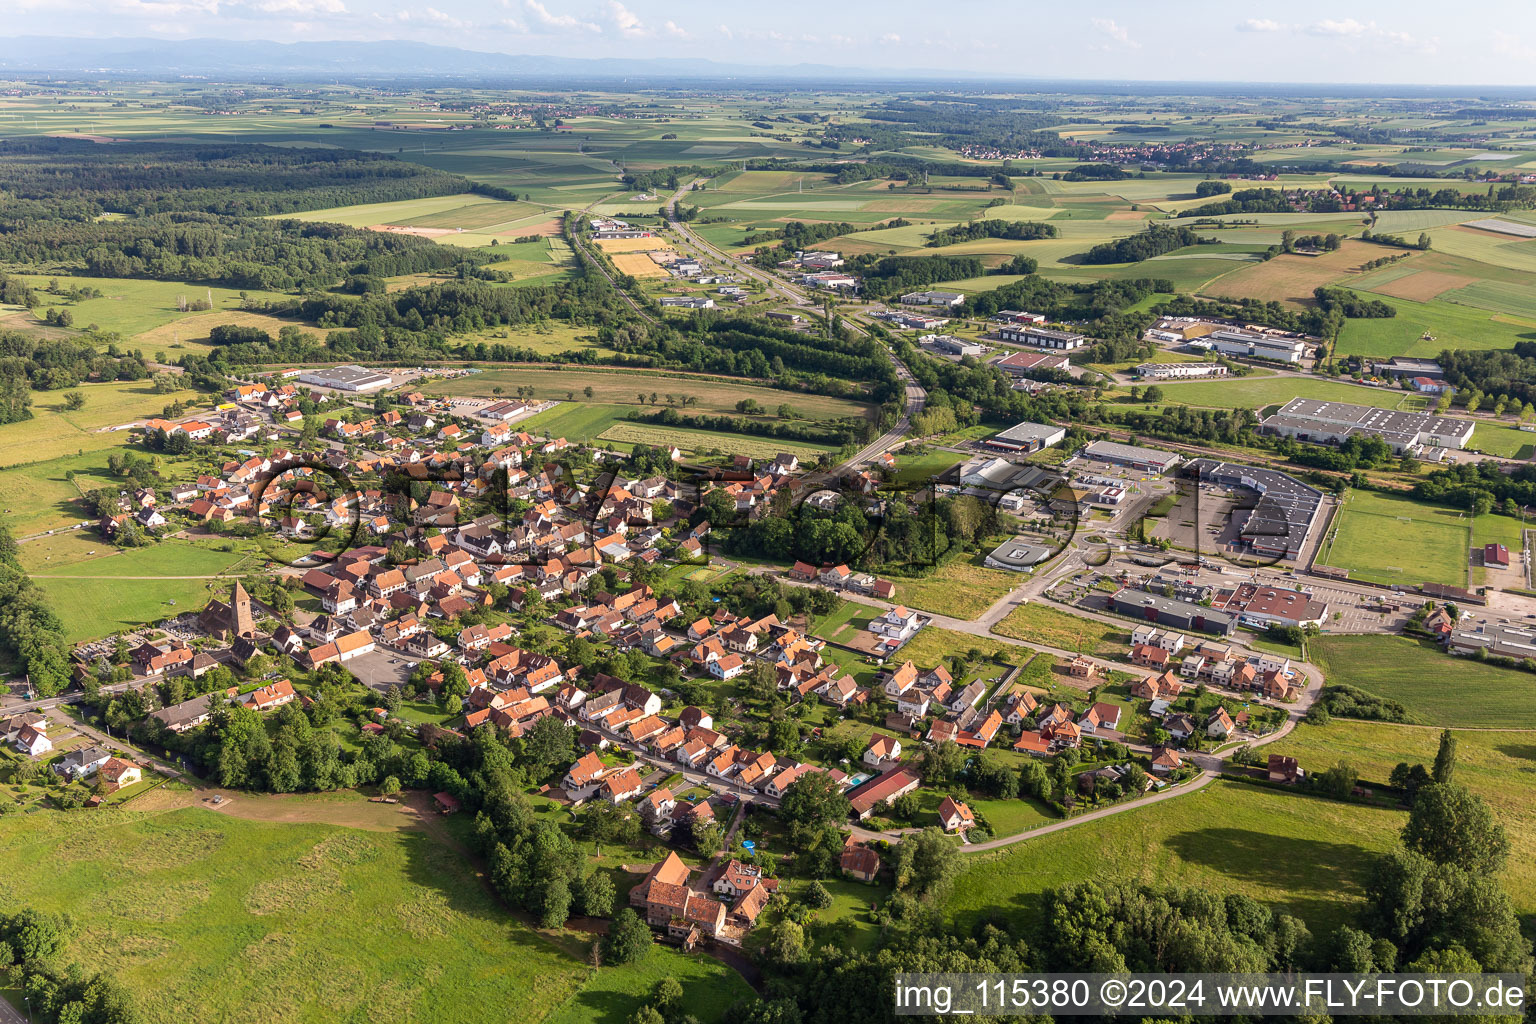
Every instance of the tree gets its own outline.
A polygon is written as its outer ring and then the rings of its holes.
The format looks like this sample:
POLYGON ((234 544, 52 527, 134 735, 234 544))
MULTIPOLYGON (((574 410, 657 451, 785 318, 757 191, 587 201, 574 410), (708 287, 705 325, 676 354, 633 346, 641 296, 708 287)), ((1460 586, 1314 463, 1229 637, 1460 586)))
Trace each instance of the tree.
POLYGON ((398 793, 402 787, 398 777, 391 775, 385 778, 380 786, 380 792, 384 795, 392 795, 398 793))
POLYGON ((638 962, 647 955, 653 942, 653 938, 650 928, 632 909, 625 907, 614 916, 604 943, 604 957, 607 962, 617 964, 638 962))
POLYGON ((1317 781, 1318 788, 1330 795, 1341 799, 1346 798, 1351 794, 1358 783, 1358 772, 1346 761, 1341 760, 1332 767, 1323 772, 1317 781))
POLYGON ((785 794, 780 809, 780 817, 790 825, 790 843, 798 849, 808 849, 826 825, 836 826, 848 817, 849 809, 848 798, 826 772, 807 772, 793 783, 785 794))
POLYGON ((813 881, 806 891, 804 899, 805 904, 813 909, 822 910, 826 909, 833 904, 833 897, 823 884, 819 881, 813 881))
POLYGON ((1449 784, 1453 781, 1456 753, 1456 741, 1451 731, 1447 729, 1442 731, 1439 742, 1439 746, 1431 774, 1434 783, 1444 785, 1449 784))
POLYGON ((1503 866, 1509 851, 1509 842, 1504 830, 1494 818, 1485 801, 1458 785, 1432 782, 1419 790, 1402 833, 1403 845, 1436 863, 1454 865, 1475 874, 1492 875, 1503 866))
POLYGON ((583 388, 583 395, 590 401, 594 395, 594 390, 592 386, 589 385, 583 388))
POLYGON ((606 917, 612 915, 615 891, 611 877, 603 871, 594 870, 578 882, 575 891, 576 905, 582 915, 592 917, 606 917))
POLYGON ((765 954, 772 962, 782 965, 796 964, 804 960, 806 953, 805 940, 803 927, 785 916, 774 925, 771 937, 765 949, 765 954))
POLYGON ((920 757, 920 771, 927 786, 940 788, 951 785, 964 767, 967 755, 964 750, 952 741, 947 740, 926 748, 920 757))
POLYGON ((81 409, 86 403, 86 397, 81 391, 73 390, 65 393, 64 398, 64 403, 66 410, 74 411, 81 409))
POLYGON ((941 902, 959 866, 959 849, 939 828, 931 827, 907 837, 896 847, 894 866, 897 892, 908 894, 920 901, 941 902))
POLYGON ((668 1014, 678 1007, 684 995, 680 982, 674 977, 669 975, 658 982, 652 998, 653 1005, 659 1009, 663 1014, 668 1014))

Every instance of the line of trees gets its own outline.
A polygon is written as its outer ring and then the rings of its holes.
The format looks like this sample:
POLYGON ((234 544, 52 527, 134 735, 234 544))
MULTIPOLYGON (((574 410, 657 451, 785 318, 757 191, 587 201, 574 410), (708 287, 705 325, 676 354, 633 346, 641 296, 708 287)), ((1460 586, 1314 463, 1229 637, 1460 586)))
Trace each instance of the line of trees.
POLYGON ((938 247, 963 242, 990 238, 1010 240, 1033 240, 1055 238, 1060 234, 1056 225, 1043 222, 986 219, 935 230, 925 244, 929 247, 938 247))
POLYGON ((71 671, 63 624, 48 604, 44 592, 32 580, 20 564, 18 547, 8 528, 0 527, 0 652, 25 672, 34 691, 40 696, 53 696, 69 686, 71 671))

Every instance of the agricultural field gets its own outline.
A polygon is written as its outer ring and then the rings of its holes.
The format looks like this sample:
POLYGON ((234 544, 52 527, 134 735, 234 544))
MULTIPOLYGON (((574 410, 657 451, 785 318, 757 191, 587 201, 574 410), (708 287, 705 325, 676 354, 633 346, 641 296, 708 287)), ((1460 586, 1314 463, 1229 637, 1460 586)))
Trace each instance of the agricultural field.
POLYGON ((85 394, 86 404, 79 410, 71 411, 64 409, 66 391, 33 392, 32 419, 0 425, 0 467, 10 467, 117 447, 126 440, 123 434, 112 429, 160 415, 165 406, 177 401, 191 405, 212 404, 208 397, 187 389, 159 395, 149 381, 128 382, 86 383, 67 390, 77 390, 85 394))
POLYGON ((967 857, 947 907, 950 917, 962 928, 996 916, 1027 925, 1040 925, 1040 894, 1053 887, 1089 879, 1200 887, 1216 894, 1243 893, 1278 911, 1298 916, 1318 935, 1351 920, 1362 899, 1362 889, 1372 857, 1394 846, 1405 815, 1394 811, 1350 805, 1218 780, 1203 789, 991 852, 967 857))
POLYGON ((1401 702, 1420 725, 1457 728, 1536 729, 1536 711, 1529 699, 1531 677, 1522 671, 1491 666, 1471 659, 1444 654, 1434 645, 1401 637, 1381 635, 1324 636, 1308 642, 1308 652, 1330 682, 1345 684, 1401 702))
MULTIPOLYGON (((103 331, 120 333, 125 338, 135 338, 150 330, 190 318, 204 318, 195 322, 201 327, 205 323, 209 312, 182 311, 182 304, 200 300, 211 302, 211 312, 237 312, 245 301, 238 290, 193 283, 56 275, 15 275, 42 292, 43 310, 51 305, 71 312, 77 330, 94 325, 103 331), (101 297, 70 301, 45 293, 50 283, 56 279, 62 288, 92 288, 103 293, 101 297)), ((14 312, 0 316, 0 327, 18 327, 35 320, 24 313, 14 312)), ((272 292, 246 291, 247 298, 257 301, 272 301, 291 297, 272 292)), ((200 335, 206 338, 206 326, 200 335)))
POLYGON ((599 404, 641 407, 640 393, 647 395, 643 406, 646 410, 667 406, 666 395, 697 398, 688 412, 736 415, 736 403, 751 398, 770 411, 787 402, 807 418, 822 419, 865 415, 869 407, 861 403, 832 397, 779 390, 717 378, 636 370, 612 371, 566 369, 520 368, 488 371, 446 381, 435 382, 422 390, 435 394, 492 396, 492 388, 534 387, 535 398, 568 401, 580 399, 599 404), (582 393, 588 386, 594 390, 589 399, 582 393), (649 399, 653 392, 658 396, 654 406, 649 399))
POLYGON ((503 201, 473 194, 463 194, 342 207, 279 215, 277 219, 291 218, 315 222, 339 223, 354 227, 398 231, 429 237, 440 243, 471 247, 488 246, 526 235, 548 235, 558 233, 558 223, 550 207, 542 204, 503 201))
POLYGON ((1201 293, 1219 298, 1246 298, 1281 302, 1294 307, 1314 305, 1313 292, 1317 287, 1348 283, 1349 276, 1359 272, 1363 264, 1382 255, 1382 247, 1347 239, 1338 250, 1318 256, 1283 253, 1267 261, 1239 268, 1205 286, 1201 293))
POLYGON ((1348 570, 1353 578, 1380 583, 1414 585, 1425 581, 1467 586, 1470 553, 1469 521, 1462 511, 1418 503, 1406 497, 1359 490, 1350 491, 1317 558, 1318 563, 1348 570))
POLYGON ((19 539, 49 530, 66 529, 89 518, 87 512, 78 499, 86 491, 103 486, 117 486, 120 480, 108 472, 105 452, 96 451, 81 455, 56 459, 9 469, 0 474, 0 523, 19 539), (73 472, 74 483, 64 477, 73 472))
POLYGON ((318 335, 323 333, 310 324, 242 310, 215 311, 188 314, 173 321, 137 334, 132 339, 133 346, 142 349, 146 356, 161 362, 176 359, 187 353, 205 355, 213 351, 209 333, 214 327, 230 325, 263 330, 276 340, 283 327, 294 326, 318 335))
POLYGON ((992 629, 995 633, 1062 650, 1108 657, 1122 657, 1129 644, 1129 627, 1121 629, 1102 622, 1073 615, 1039 600, 1033 600, 1016 608, 992 629))
POLYGON ((1346 320, 1338 345, 1338 353, 1378 358, 1397 356, 1433 358, 1446 349, 1475 350, 1512 348, 1516 342, 1536 339, 1536 320, 1487 311, 1445 300, 1415 301, 1403 298, 1383 297, 1398 313, 1392 318, 1346 320))

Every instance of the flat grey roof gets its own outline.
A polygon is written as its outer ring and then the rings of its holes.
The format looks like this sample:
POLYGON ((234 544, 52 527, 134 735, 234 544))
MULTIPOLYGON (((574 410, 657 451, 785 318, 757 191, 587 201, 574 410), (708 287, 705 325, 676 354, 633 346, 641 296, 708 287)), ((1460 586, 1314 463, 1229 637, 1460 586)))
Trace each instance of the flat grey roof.
POLYGON ((1166 468, 1177 463, 1181 457, 1172 453, 1109 441, 1094 441, 1085 446, 1084 451, 1089 458, 1106 458, 1142 462, 1166 468))
POLYGON ((1024 421, 994 435, 994 440, 1017 442, 1045 442, 1051 438, 1064 434, 1065 428, 1058 426, 1024 421))

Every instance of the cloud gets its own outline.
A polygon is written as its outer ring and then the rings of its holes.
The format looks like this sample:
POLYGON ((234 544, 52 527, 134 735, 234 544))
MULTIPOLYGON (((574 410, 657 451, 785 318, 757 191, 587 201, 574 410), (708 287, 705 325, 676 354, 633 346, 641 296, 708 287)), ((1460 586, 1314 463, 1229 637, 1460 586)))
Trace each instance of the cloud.
POLYGON ((538 0, 524 0, 525 8, 540 28, 552 32, 570 32, 575 31, 591 33, 601 33, 601 26, 591 21, 586 21, 570 15, 554 15, 538 0))
POLYGON ((1308 34, 1322 36, 1357 37, 1364 35, 1374 28, 1374 23, 1366 24, 1352 18, 1342 20, 1326 19, 1306 25, 1305 30, 1308 34))
POLYGON ((668 20, 663 24, 663 30, 668 36, 679 39, 691 39, 693 34, 677 25, 675 22, 668 20))
POLYGON ((718 27, 718 32, 728 39, 734 39, 734 32, 730 27, 724 24, 720 24, 718 27))
POLYGON ((1237 27, 1237 31, 1252 32, 1275 32, 1280 31, 1285 27, 1272 19, 1249 18, 1240 23, 1237 27))
POLYGON ((901 43, 901 35, 894 33, 886 33, 880 37, 879 42, 885 45, 896 45, 901 43))
POLYGON ((638 38, 650 35, 650 31, 634 13, 617 0, 609 0, 606 6, 609 20, 616 30, 623 36, 627 38, 638 38))
POLYGON ((1095 17, 1090 21, 1095 30, 1106 37, 1114 43, 1127 48, 1139 48, 1141 44, 1131 39, 1127 29, 1112 19, 1095 17))

